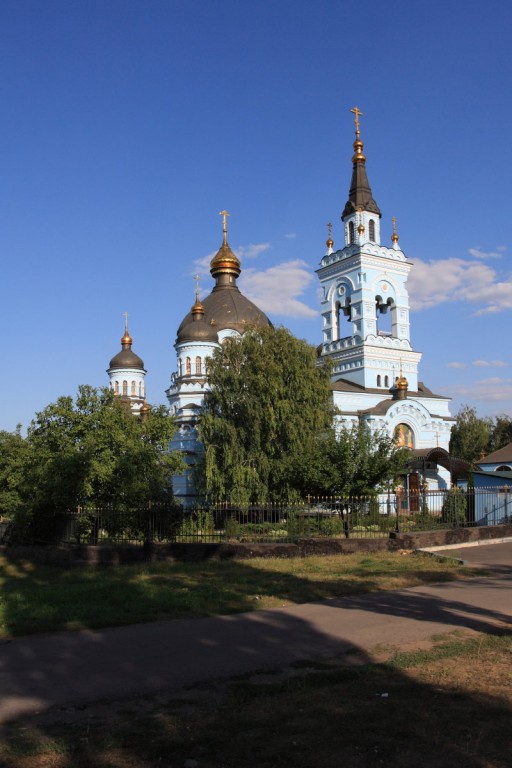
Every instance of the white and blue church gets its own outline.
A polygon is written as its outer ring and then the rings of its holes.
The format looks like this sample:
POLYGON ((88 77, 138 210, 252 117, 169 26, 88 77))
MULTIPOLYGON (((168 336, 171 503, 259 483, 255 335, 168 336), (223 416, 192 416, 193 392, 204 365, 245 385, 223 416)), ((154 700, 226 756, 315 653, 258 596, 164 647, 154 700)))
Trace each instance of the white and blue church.
MULTIPOLYGON (((422 356, 411 344, 407 278, 412 265, 400 247, 394 217, 389 247, 381 243, 381 212, 373 197, 368 180, 359 120, 361 113, 356 106, 351 180, 348 197, 341 216, 343 228, 343 248, 335 250, 330 224, 326 251, 317 270, 321 288, 322 341, 318 348, 318 365, 330 359, 332 367, 332 390, 337 426, 341 428, 363 423, 372 431, 384 430, 414 454, 413 471, 407 478, 411 490, 447 488, 450 484, 449 438, 454 420, 449 411, 450 398, 432 393, 419 379, 417 370, 422 356)), ((206 361, 228 336, 240 337, 248 328, 272 324, 267 316, 239 290, 237 280, 241 272, 241 263, 229 246, 227 236, 227 212, 223 210, 223 241, 209 268, 214 283, 211 293, 201 301, 197 287, 195 303, 178 328, 175 347, 178 364, 166 393, 171 413, 179 428, 169 447, 183 452, 188 468, 183 475, 172 478, 174 494, 186 507, 197 503, 193 470, 202 454, 202 447, 198 439, 197 426, 207 388, 206 361)), ((126 395, 135 382, 135 394, 143 393, 143 361, 131 361, 133 376, 129 378, 125 358, 132 346, 126 329, 120 361, 115 357, 108 368, 112 387, 126 395)), ((134 408, 141 409, 140 399, 134 397, 134 408)))

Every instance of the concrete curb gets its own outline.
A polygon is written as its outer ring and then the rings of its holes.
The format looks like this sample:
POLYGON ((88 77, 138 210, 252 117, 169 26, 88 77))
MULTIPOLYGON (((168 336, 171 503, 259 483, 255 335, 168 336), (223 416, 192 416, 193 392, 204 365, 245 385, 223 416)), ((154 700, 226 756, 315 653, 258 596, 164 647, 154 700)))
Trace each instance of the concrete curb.
MULTIPOLYGON (((441 552, 445 552, 448 550, 458 550, 462 548, 476 547, 488 545, 508 543, 512 542, 512 537, 504 537, 497 539, 492 539, 480 540, 469 542, 463 542, 458 544, 434 546, 430 547, 418 548, 414 551, 427 555, 434 556, 441 552)), ((443 554, 443 557, 454 561, 462 565, 471 564, 461 558, 443 554)))

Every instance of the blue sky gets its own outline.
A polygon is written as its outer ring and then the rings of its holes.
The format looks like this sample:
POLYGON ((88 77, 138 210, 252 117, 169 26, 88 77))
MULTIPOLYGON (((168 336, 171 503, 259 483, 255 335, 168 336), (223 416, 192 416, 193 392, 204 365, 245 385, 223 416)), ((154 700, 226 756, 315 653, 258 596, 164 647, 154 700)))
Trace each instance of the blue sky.
MULTIPOLYGON (((63 394, 75 394, 78 384, 106 385, 108 361, 120 348, 124 312, 129 312, 134 349, 146 362, 148 401, 161 403, 175 365, 174 332, 194 300, 194 275, 222 242, 221 209, 230 211, 229 242, 242 260, 241 288, 277 322, 314 344, 322 341, 315 270, 325 250, 326 222, 332 221, 335 248, 342 245, 341 213, 349 191, 354 124, 350 108, 357 104, 362 110, 361 130, 373 194, 383 214, 383 242, 391 235, 391 217, 396 215, 401 247, 414 264, 409 282, 412 343, 423 355, 419 377, 433 390, 453 397, 453 413, 465 402, 475 406, 481 415, 512 414, 512 354, 508 337, 512 310, 510 189, 512 61, 509 46, 512 6, 504 0, 427 3, 331 0, 302 3, 297 0, 101 0, 5 0, 0 6, 0 126, 0 231, 3 376, 0 403, 0 429, 27 426, 36 411, 63 394)), ((208 294, 213 281, 203 269, 201 296, 208 294)))

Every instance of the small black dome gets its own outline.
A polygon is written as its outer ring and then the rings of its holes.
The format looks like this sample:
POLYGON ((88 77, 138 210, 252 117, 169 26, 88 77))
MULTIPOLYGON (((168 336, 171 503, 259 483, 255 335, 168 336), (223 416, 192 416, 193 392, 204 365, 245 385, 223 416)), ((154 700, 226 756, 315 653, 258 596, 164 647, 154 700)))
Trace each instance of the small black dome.
POLYGON ((109 369, 123 369, 127 368, 140 369, 144 369, 144 364, 141 358, 130 349, 123 349, 111 359, 109 369))
POLYGON ((195 341, 209 343, 218 343, 218 338, 217 333, 213 326, 205 320, 204 316, 192 315, 187 317, 180 327, 177 336, 176 343, 180 343, 188 341, 195 341))
POLYGON ((144 370, 144 364, 141 358, 132 351, 131 347, 132 343, 132 339, 126 327, 125 333, 121 339, 122 350, 111 359, 108 370, 129 368, 136 369, 140 369, 144 370))

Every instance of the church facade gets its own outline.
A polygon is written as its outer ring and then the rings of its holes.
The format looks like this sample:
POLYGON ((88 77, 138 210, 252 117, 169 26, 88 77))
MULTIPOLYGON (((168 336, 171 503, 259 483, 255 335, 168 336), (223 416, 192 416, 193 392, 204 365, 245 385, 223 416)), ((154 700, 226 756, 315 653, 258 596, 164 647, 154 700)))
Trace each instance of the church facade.
POLYGON ((348 198, 341 216, 343 227, 343 248, 335 250, 330 225, 326 252, 317 271, 322 289, 321 307, 323 340, 320 349, 320 360, 331 360, 333 400, 338 413, 337 424, 347 426, 362 422, 373 430, 383 430, 396 437, 398 443, 411 449, 422 465, 421 478, 412 476, 411 480, 433 489, 449 487, 450 472, 427 458, 432 454, 447 456, 451 429, 454 422, 449 410, 450 398, 432 393, 418 377, 418 366, 422 356, 411 344, 407 278, 412 265, 400 247, 394 218, 390 246, 383 245, 381 239, 381 212, 373 197, 367 174, 359 123, 360 112, 356 106, 355 115, 356 134, 353 146, 352 175, 348 198))
MULTIPOLYGON (((421 355, 411 344, 407 278, 412 265, 400 247, 394 218, 389 247, 381 241, 381 212, 373 197, 367 174, 359 121, 361 113, 356 106, 351 182, 347 201, 341 215, 343 230, 343 247, 335 250, 330 225, 326 251, 317 270, 322 292, 321 305, 322 341, 318 349, 318 365, 330 362, 332 369, 332 391, 338 429, 362 423, 373 431, 383 430, 413 452, 417 471, 407 475, 411 490, 447 488, 450 483, 448 448, 453 419, 449 410, 450 398, 433 393, 419 380, 418 371, 421 355)), ((240 292, 237 282, 242 266, 227 241, 227 212, 223 210, 223 241, 209 268, 215 286, 201 302, 197 287, 195 302, 179 326, 175 343, 177 366, 166 393, 170 411, 178 427, 169 449, 182 451, 188 467, 184 474, 173 478, 174 495, 187 507, 197 502, 193 470, 202 454, 197 427, 207 387, 206 361, 227 337, 241 337, 247 328, 271 325, 270 321, 260 309, 240 292)), ((115 392, 133 399, 132 407, 136 414, 145 403, 143 362, 130 350, 132 341, 126 328, 121 351, 111 362, 108 372, 115 392)))

